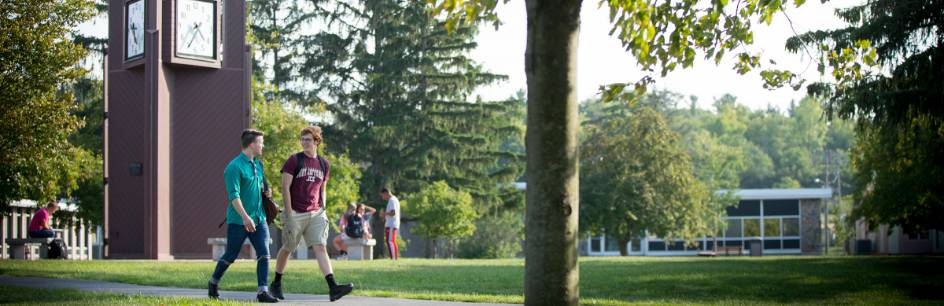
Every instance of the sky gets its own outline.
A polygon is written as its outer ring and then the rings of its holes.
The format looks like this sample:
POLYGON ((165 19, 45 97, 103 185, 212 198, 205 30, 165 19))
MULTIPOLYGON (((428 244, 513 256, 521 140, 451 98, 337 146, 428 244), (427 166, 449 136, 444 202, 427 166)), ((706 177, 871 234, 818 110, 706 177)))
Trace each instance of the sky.
MULTIPOLYGON (((787 108, 792 100, 800 101, 805 95, 805 88, 798 91, 788 88, 770 91, 762 87, 763 81, 757 72, 739 75, 732 68, 735 61, 732 54, 718 66, 699 57, 693 67, 684 70, 678 69, 663 78, 656 78, 655 88, 669 90, 688 96, 697 96, 699 108, 710 109, 715 98, 728 94, 736 96, 737 101, 753 109, 766 109, 770 104, 783 110, 787 108)), ((579 101, 598 97, 598 86, 611 83, 636 81, 643 76, 630 53, 624 50, 618 39, 608 35, 610 28, 608 7, 598 8, 598 1, 584 0, 581 12, 581 26, 579 38, 577 73, 577 94, 579 101)), ((526 15, 524 1, 516 0, 499 5, 497 12, 503 24, 497 31, 490 25, 481 27, 477 41, 479 46, 471 55, 489 71, 509 76, 509 80, 503 84, 480 89, 476 93, 486 99, 502 99, 512 96, 517 90, 526 88, 524 61, 526 34, 526 15)), ((777 14, 771 25, 753 24, 755 43, 746 49, 751 53, 761 52, 763 59, 762 64, 769 64, 768 59, 773 59, 778 63, 776 67, 802 73, 803 77, 811 81, 821 80, 815 64, 811 65, 807 57, 787 52, 784 48, 785 40, 794 35, 784 14, 777 14)), ((854 6, 859 0, 835 0, 823 4, 819 1, 808 1, 798 9, 790 5, 786 12, 798 34, 813 30, 838 28, 844 25, 834 14, 834 8, 854 6)))
MULTIPOLYGON (((719 65, 698 57, 693 67, 673 71, 665 78, 657 77, 653 88, 669 90, 698 98, 698 106, 709 110, 715 98, 728 94, 736 96, 737 101, 753 109, 766 109, 769 105, 785 110, 792 101, 798 101, 805 96, 805 88, 798 91, 787 88, 770 91, 762 87, 763 82, 756 71, 745 75, 738 75, 732 68, 735 61, 732 53, 719 65)), ((581 25, 578 50, 577 79, 577 97, 581 101, 598 97, 598 86, 611 83, 636 81, 643 76, 631 55, 623 49, 618 39, 609 36, 610 25, 607 7, 598 8, 599 1, 584 0, 581 14, 581 25)), ((505 99, 526 88, 524 61, 526 33, 526 14, 523 0, 513 0, 498 6, 497 12, 503 23, 497 31, 490 25, 483 25, 477 38, 478 46, 472 53, 472 58, 484 66, 490 72, 507 75, 509 79, 505 82, 479 89, 475 94, 489 100, 505 99)), ((814 64, 804 55, 788 53, 784 48, 784 41, 795 34, 784 14, 777 14, 770 25, 756 23, 753 27, 755 44, 746 47, 750 53, 761 53, 763 58, 762 64, 769 65, 768 58, 778 62, 777 68, 798 72, 809 81, 821 80, 814 64)), ((834 14, 834 8, 853 6, 863 0, 834 0, 824 4, 819 1, 808 1, 799 8, 789 7, 786 12, 798 34, 813 30, 838 28, 844 25, 834 14)), ((102 18, 80 25, 80 31, 101 36, 107 36, 107 20, 102 18)))

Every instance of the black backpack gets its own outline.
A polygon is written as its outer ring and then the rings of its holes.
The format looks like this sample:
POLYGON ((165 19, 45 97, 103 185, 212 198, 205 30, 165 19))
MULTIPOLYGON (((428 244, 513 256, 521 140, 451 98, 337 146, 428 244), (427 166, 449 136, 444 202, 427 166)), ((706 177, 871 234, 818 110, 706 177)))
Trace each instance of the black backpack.
POLYGON ((362 238, 364 234, 363 223, 364 219, 356 214, 351 214, 347 220, 347 225, 345 229, 345 232, 349 238, 362 238))
POLYGON ((48 245, 47 255, 47 259, 66 259, 65 247, 63 241, 58 239, 53 239, 48 245))

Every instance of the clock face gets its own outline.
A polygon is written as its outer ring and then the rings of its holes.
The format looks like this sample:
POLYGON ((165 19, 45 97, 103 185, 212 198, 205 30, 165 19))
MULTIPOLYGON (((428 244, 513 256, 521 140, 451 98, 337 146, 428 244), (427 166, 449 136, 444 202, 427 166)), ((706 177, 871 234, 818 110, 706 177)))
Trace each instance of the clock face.
POLYGON ((145 18, 144 5, 144 0, 135 0, 127 3, 126 14, 126 59, 132 59, 142 56, 144 52, 144 22, 145 18))
POLYGON ((215 58, 215 39, 216 31, 215 26, 216 6, 215 2, 199 0, 177 0, 176 31, 176 53, 179 55, 206 58, 211 59, 215 58))

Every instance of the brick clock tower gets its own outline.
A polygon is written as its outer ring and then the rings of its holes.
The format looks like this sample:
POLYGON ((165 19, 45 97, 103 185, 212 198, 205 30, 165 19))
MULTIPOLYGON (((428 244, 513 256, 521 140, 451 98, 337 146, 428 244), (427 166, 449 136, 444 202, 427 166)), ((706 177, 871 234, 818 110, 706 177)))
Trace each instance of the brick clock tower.
POLYGON ((168 259, 181 258, 211 258, 210 249, 207 245, 207 237, 225 237, 225 232, 217 227, 227 206, 222 174, 226 163, 238 153, 240 131, 250 125, 250 98, 251 54, 245 40, 245 0, 109 0, 109 50, 105 61, 106 81, 105 124, 105 219, 107 256, 112 258, 168 259))

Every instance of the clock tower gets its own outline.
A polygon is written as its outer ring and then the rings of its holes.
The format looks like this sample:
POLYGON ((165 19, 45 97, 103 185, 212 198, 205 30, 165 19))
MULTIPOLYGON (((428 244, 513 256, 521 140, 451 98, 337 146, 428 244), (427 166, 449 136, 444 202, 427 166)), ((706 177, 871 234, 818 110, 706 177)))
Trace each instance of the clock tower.
POLYGON ((239 132, 250 125, 250 100, 251 54, 245 40, 245 0, 109 0, 109 47, 105 62, 106 101, 105 106, 105 218, 107 257, 114 258, 171 259, 176 258, 210 258, 211 254, 206 238, 225 237, 225 231, 216 227, 224 215, 227 204, 222 174, 226 164, 239 153, 239 132))

